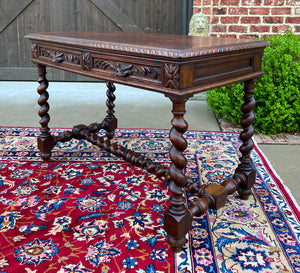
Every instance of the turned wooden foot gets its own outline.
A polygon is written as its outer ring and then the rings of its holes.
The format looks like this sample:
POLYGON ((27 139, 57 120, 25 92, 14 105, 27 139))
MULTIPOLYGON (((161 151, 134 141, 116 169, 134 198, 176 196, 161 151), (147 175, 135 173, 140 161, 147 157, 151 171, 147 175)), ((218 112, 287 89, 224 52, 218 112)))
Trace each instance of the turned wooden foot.
MULTIPOLYGON (((164 216, 164 228, 168 235, 168 241, 171 247, 174 252, 181 252, 183 245, 187 242, 186 238, 186 234, 190 231, 192 221, 192 217, 193 217, 188 209, 180 204, 179 206, 171 205, 166 212, 164 216)), ((185 201, 183 197, 183 201, 185 201)), ((174 200, 173 201, 174 204, 174 200)))
POLYGON ((172 112, 174 116, 171 123, 173 126, 169 135, 171 143, 173 144, 169 152, 169 155, 172 163, 169 169, 170 182, 169 185, 172 195, 170 199, 170 206, 166 212, 164 218, 164 227, 168 235, 168 239, 173 251, 177 252, 181 251, 182 247, 186 242, 186 233, 190 231, 192 220, 192 216, 186 205, 183 188, 188 184, 187 179, 183 172, 184 168, 186 167, 187 161, 183 153, 187 146, 187 142, 183 136, 189 126, 183 117, 185 113, 185 103, 188 99, 171 98, 173 105, 173 110, 172 112))
POLYGON ((51 157, 51 151, 53 148, 55 144, 52 136, 49 133, 49 136, 44 137, 38 136, 37 143, 38 141, 38 148, 40 151, 40 155, 43 160, 48 161, 51 157))
POLYGON ((53 148, 55 144, 55 142, 52 135, 50 134, 48 124, 50 120, 50 117, 48 113, 50 107, 47 101, 49 97, 49 95, 47 91, 48 85, 48 81, 46 78, 46 67, 43 65, 38 65, 38 73, 39 77, 38 82, 40 84, 37 90, 40 96, 38 100, 38 103, 41 107, 38 113, 41 118, 39 122, 41 126, 40 130, 40 134, 37 139, 38 143, 38 149, 40 150, 41 156, 43 160, 49 160, 51 156, 51 151, 53 148))

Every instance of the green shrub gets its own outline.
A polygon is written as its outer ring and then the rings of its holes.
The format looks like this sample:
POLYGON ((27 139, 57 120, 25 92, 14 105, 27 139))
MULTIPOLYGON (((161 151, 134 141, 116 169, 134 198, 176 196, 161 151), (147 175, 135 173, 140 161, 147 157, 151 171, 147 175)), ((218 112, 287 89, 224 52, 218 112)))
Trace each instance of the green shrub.
MULTIPOLYGON (((264 50, 262 62, 262 69, 265 73, 260 79, 256 81, 254 96, 256 100, 256 106, 254 110, 256 118, 253 124, 257 133, 274 134, 282 132, 300 132, 300 37, 289 31, 283 35, 272 36, 265 39, 272 44, 264 50)), ((219 117, 227 118, 237 125, 240 122, 242 115, 240 111, 241 104, 243 103, 243 83, 238 83, 208 91, 207 98, 207 102, 212 111, 219 117)))

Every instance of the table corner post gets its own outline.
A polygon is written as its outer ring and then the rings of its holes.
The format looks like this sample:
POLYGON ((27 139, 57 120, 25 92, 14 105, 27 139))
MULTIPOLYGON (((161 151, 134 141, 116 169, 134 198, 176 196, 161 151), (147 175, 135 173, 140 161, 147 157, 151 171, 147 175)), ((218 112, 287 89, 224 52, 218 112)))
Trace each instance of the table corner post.
POLYGON ((193 216, 187 207, 183 189, 188 183, 187 178, 183 172, 187 164, 187 160, 183 154, 184 151, 187 147, 187 142, 183 135, 186 131, 188 127, 187 123, 184 119, 186 98, 170 97, 173 104, 173 108, 172 112, 174 116, 171 123, 173 127, 172 128, 169 135, 172 146, 169 153, 172 163, 169 169, 170 183, 170 190, 173 194, 170 198, 170 205, 165 213, 164 220, 164 227, 168 235, 168 240, 174 252, 180 252, 183 246, 186 242, 186 234, 190 231, 193 216))
POLYGON ((38 112, 38 113, 41 118, 39 122, 41 126, 40 129, 40 134, 37 139, 38 147, 40 151, 42 159, 45 160, 49 160, 51 156, 51 151, 55 144, 54 137, 49 133, 50 129, 48 126, 49 120, 50 122, 50 117, 48 113, 50 107, 47 101, 49 97, 47 90, 48 86, 48 81, 46 77, 46 65, 37 64, 38 72, 39 77, 37 81, 39 84, 37 91, 40 96, 38 100, 38 103, 41 107, 38 112))
POLYGON ((241 156, 240 159, 240 163, 235 171, 233 178, 234 180, 238 180, 239 184, 238 189, 237 189, 241 199, 248 199, 249 195, 251 195, 251 189, 255 182, 256 176, 256 172, 252 165, 251 152, 254 146, 252 139, 252 137, 254 134, 254 128, 252 124, 255 118, 255 116, 252 110, 255 106, 256 102, 253 96, 254 94, 254 87, 256 79, 252 79, 244 81, 244 96, 243 98, 244 102, 241 107, 241 112, 244 113, 240 123, 243 129, 243 130, 240 134, 240 140, 242 141, 242 145, 240 147, 241 156))
POLYGON ((113 138, 115 131, 115 130, 117 127, 117 119, 114 114, 115 113, 114 109, 115 105, 114 102, 116 98, 114 94, 116 88, 113 82, 106 82, 106 84, 107 88, 108 88, 106 93, 107 97, 106 106, 107 104, 107 115, 104 120, 106 125, 106 134, 107 138, 111 140, 113 138))

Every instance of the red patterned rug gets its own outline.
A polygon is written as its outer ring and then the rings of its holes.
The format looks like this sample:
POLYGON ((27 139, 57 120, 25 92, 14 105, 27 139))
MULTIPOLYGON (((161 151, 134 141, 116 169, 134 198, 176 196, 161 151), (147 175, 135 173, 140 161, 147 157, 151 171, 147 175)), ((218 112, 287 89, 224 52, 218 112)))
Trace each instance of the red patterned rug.
MULTIPOLYGON (((299 212, 292 198, 256 146, 252 154, 257 177, 253 192, 248 201, 241 201, 237 195, 230 196, 225 207, 218 211, 210 210, 204 217, 194 218, 193 227, 183 252, 174 255, 166 241, 166 235, 163 229, 163 215, 168 203, 168 189, 164 181, 107 153, 84 141, 73 141, 59 144, 54 148, 52 160, 48 162, 41 161, 36 146, 36 137, 39 129, 11 128, 0 127, 0 272, 77 272, 106 272, 113 273, 122 272, 151 273, 174 272, 220 272, 224 273, 251 272, 300 272, 300 239, 299 212)), ((237 133, 202 132, 187 132, 185 136, 190 144, 185 154, 189 161, 186 171, 192 178, 200 183, 220 182, 231 175, 231 169, 237 167, 239 154, 238 149, 240 144, 237 133)), ((135 151, 148 154, 153 160, 169 164, 168 154, 169 144, 167 130, 118 130, 116 134, 117 141, 135 151)), ((187 195, 187 202, 195 197, 187 195)))

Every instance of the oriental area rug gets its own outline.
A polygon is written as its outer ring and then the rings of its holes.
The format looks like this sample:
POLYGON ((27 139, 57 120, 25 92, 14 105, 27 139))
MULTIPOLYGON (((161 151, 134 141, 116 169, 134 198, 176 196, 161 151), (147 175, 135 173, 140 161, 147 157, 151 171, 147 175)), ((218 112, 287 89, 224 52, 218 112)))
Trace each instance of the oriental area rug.
MULTIPOLYGON (((255 145, 252 153, 253 163, 257 173, 253 193, 247 201, 240 200, 237 194, 230 196, 227 201, 226 206, 217 211, 211 210, 202 217, 194 218, 192 230, 187 237, 188 241, 181 253, 174 254, 169 247, 163 227, 163 214, 169 204, 168 186, 165 181, 146 171, 123 161, 84 141, 73 140, 66 143, 60 143, 54 148, 52 159, 46 163, 41 160, 36 145, 36 140, 39 130, 35 128, 8 128, 0 127, 0 272, 48 272, 63 273, 67 272, 152 273, 174 272, 189 273, 199 272, 228 273, 260 272, 267 273, 300 272, 300 237, 299 212, 291 196, 260 151, 255 145)), ((201 184, 218 183, 229 177, 238 163, 240 141, 236 133, 202 132, 188 131, 185 135, 189 145, 184 155, 188 158, 186 173, 201 184)), ((169 148, 168 131, 147 129, 125 129, 116 131, 116 141, 133 150, 147 155, 154 161, 169 164, 168 152, 169 148)), ((186 194, 187 204, 195 197, 186 194)))

